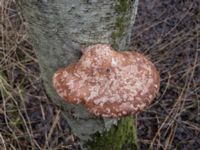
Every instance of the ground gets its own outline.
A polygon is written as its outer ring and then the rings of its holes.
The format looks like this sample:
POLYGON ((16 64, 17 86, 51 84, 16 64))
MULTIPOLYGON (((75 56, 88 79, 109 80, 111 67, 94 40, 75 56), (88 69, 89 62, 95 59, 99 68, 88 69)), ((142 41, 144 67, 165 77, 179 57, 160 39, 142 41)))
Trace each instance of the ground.
MULTIPOLYGON (((174 149, 187 150, 189 149, 194 150, 200 148, 200 44, 199 40, 200 36, 200 0, 140 0, 138 14, 133 28, 132 39, 132 49, 144 53, 156 64, 161 76, 161 86, 159 94, 151 106, 137 115, 137 124, 139 144, 142 150, 151 149, 159 149, 170 150, 174 149)), ((0 39, 0 132, 0 149, 56 149, 62 149, 73 150, 77 149, 76 138, 70 132, 66 121, 62 119, 59 108, 55 107, 47 97, 44 91, 37 61, 27 32, 25 27, 26 23, 16 9, 14 0, 4 0, 0 2, 0 14, 1 18, 0 25, 1 32, 0 39)))

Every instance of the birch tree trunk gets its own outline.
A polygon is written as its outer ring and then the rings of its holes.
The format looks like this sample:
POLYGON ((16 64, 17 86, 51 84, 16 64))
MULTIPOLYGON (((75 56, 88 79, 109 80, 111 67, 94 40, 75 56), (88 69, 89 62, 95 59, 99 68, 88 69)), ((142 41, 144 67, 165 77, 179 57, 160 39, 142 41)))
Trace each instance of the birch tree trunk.
POLYGON ((54 104, 62 108, 62 113, 67 120, 73 133, 79 138, 82 149, 105 150, 136 149, 136 132, 135 123, 133 117, 128 117, 120 119, 97 118, 89 113, 82 105, 72 105, 62 101, 56 93, 52 85, 52 77, 56 70, 78 60, 81 56, 80 49, 92 44, 101 43, 106 43, 112 45, 115 49, 124 50, 129 47, 131 32, 131 28, 134 22, 136 15, 138 3, 138 0, 16 0, 18 7, 25 19, 28 29, 39 63, 46 91, 48 95, 54 104))

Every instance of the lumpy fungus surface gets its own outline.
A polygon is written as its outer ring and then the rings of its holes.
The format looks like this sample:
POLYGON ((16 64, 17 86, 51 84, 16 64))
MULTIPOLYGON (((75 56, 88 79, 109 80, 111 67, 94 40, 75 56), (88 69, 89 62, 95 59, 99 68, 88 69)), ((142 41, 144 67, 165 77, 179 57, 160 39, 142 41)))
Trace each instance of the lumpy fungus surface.
POLYGON ((141 54, 137 52, 132 51, 128 51, 118 52, 112 49, 109 45, 103 44, 98 44, 86 48, 84 53, 80 60, 76 63, 70 65, 65 68, 59 69, 55 74, 53 78, 53 83, 56 90, 59 95, 65 100, 70 103, 76 104, 81 103, 86 107, 89 111, 97 116, 108 117, 118 117, 133 114, 141 110, 152 102, 156 95, 159 89, 160 83, 160 79, 159 74, 152 62, 148 58, 141 54))

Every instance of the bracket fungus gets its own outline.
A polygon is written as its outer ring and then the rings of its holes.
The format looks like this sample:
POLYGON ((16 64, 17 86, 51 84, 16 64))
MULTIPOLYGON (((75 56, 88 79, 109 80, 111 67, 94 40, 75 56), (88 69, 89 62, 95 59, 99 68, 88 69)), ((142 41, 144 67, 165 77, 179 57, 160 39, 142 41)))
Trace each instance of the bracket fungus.
POLYGON ((119 117, 134 114, 141 110, 152 102, 156 95, 159 89, 160 83, 160 79, 159 74, 152 62, 149 61, 147 57, 137 52, 132 51, 128 51, 118 52, 112 49, 109 45, 103 44, 96 44, 98 45, 93 45, 86 48, 84 54, 77 63, 72 64, 65 68, 59 69, 54 75, 53 80, 53 84, 58 94, 64 99, 68 102, 74 104, 82 103, 89 111, 97 116, 108 117, 119 117))

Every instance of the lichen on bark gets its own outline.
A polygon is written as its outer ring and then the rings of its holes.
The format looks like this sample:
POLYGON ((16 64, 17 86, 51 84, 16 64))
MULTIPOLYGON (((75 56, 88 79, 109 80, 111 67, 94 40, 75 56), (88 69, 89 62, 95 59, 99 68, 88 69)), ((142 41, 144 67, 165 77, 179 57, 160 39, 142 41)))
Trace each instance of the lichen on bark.
POLYGON ((115 6, 115 11, 117 15, 115 22, 115 30, 112 34, 111 36, 112 38, 112 46, 117 49, 122 50, 127 48, 127 45, 124 45, 124 43, 130 43, 131 33, 131 28, 135 20, 138 4, 138 0, 135 0, 133 3, 133 0, 117 0, 117 2, 115 6), (123 44, 119 44, 120 41, 123 44))
POLYGON ((128 23, 127 17, 128 19, 127 14, 129 10, 130 12, 131 6, 131 1, 129 0, 117 0, 117 2, 115 6, 115 10, 117 14, 117 17, 115 23, 115 30, 112 34, 112 37, 113 41, 112 46, 116 48, 117 46, 117 42, 119 42, 120 38, 122 38, 123 35, 125 30, 125 24, 126 26, 125 21, 127 21, 128 23))

